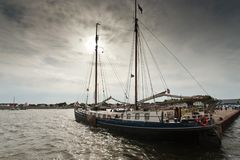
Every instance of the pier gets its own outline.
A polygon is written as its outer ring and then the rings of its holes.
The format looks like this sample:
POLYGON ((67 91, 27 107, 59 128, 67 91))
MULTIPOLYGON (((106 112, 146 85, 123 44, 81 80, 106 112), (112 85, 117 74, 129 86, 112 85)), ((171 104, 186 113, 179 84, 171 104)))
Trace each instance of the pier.
POLYGON ((231 124, 240 114, 240 110, 238 109, 227 108, 225 109, 219 110, 215 110, 213 115, 213 119, 215 120, 216 125, 216 129, 220 137, 222 136, 224 132, 231 124))

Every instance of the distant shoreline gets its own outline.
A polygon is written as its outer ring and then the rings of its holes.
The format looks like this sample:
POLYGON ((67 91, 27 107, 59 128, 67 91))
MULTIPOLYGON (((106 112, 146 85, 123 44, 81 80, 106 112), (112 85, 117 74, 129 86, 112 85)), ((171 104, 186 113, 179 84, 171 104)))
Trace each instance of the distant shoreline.
POLYGON ((72 106, 67 106, 65 107, 33 107, 19 108, 18 107, 14 108, 4 107, 0 107, 0 110, 21 110, 36 109, 74 109, 74 107, 72 106))
POLYGON ((25 104, 9 103, 0 103, 0 110, 18 110, 35 109, 73 109, 74 107, 74 103, 68 104, 65 102, 64 103, 50 104, 25 104))

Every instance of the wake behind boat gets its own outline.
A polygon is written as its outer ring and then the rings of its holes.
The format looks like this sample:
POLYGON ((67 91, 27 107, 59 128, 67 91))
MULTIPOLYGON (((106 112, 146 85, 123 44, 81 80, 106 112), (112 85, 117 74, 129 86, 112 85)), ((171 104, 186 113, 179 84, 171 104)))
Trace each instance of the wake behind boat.
MULTIPOLYGON (((98 104, 98 39, 99 41, 98 31, 99 23, 96 24, 96 32, 95 63, 95 103, 92 105, 78 106, 74 109, 76 121, 97 127, 101 127, 122 135, 137 137, 141 139, 164 140, 194 140, 202 144, 212 144, 218 147, 221 143, 220 138, 215 130, 215 123, 211 114, 214 108, 215 100, 209 96, 179 96, 170 94, 170 90, 166 88, 166 90, 162 92, 139 100, 138 85, 139 87, 138 81, 139 71, 138 64, 140 58, 144 59, 143 55, 139 53, 142 51, 139 47, 140 42, 139 37, 140 36, 138 21, 138 10, 142 13, 142 7, 135 1, 135 14, 134 18, 135 22, 134 27, 134 54, 135 60, 134 75, 131 74, 131 78, 134 77, 135 91, 134 104, 124 103, 117 105, 108 105, 106 102, 111 99, 116 100, 111 97, 98 104), (168 97, 172 98, 161 103, 157 103, 155 99, 160 97, 168 97), (154 103, 146 103, 149 101, 154 101, 154 103)), ((147 63, 143 59, 142 62, 147 63)))

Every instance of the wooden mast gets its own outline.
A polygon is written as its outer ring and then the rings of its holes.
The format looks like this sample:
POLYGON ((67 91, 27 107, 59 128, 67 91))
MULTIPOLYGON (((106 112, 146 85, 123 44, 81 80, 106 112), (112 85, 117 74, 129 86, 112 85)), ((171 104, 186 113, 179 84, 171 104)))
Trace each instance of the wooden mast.
POLYGON ((97 90, 98 75, 98 65, 97 67, 98 63, 98 43, 99 37, 97 33, 98 29, 98 25, 101 25, 98 23, 96 23, 96 35, 95 40, 96 44, 95 49, 95 106, 97 104, 98 94, 97 95, 98 88, 97 90))
POLYGON ((137 11, 137 0, 135 0, 135 28, 134 26, 135 30, 134 28, 135 34, 135 109, 138 110, 138 104, 137 106, 138 96, 138 73, 137 75, 138 71, 137 65, 138 63, 138 47, 137 49, 138 45, 138 26, 137 11))

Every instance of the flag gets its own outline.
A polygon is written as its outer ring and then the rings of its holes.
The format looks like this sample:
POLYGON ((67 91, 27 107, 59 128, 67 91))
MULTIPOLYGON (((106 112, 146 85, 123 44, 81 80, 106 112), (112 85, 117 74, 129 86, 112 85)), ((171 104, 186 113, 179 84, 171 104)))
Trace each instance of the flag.
POLYGON ((135 75, 131 74, 131 78, 135 77, 133 76, 135 75))
POLYGON ((138 8, 140 11, 142 15, 143 10, 141 6, 138 4, 138 8))

